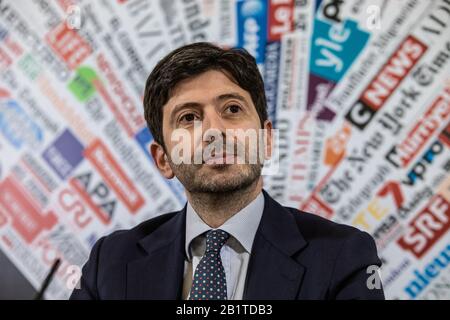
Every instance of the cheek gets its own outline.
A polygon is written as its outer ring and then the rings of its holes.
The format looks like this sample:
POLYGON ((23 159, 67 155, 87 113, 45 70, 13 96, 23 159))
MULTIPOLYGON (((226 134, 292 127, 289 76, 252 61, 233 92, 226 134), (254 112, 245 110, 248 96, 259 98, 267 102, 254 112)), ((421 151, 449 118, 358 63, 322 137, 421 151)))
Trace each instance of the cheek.
POLYGON ((194 152, 201 142, 202 133, 199 131, 198 133, 194 134, 193 130, 174 130, 173 132, 165 136, 166 150, 171 159, 175 161, 175 157, 187 157, 191 159, 194 153, 194 152))
POLYGON ((243 129, 245 133, 247 130, 251 130, 247 132, 248 134, 239 135, 239 133, 236 138, 238 143, 242 145, 245 145, 246 149, 246 150, 251 149, 257 148, 260 138, 261 131, 261 127, 259 125, 255 126, 253 122, 252 125, 247 127, 246 128, 242 127, 239 129, 243 129))
POLYGON ((247 115, 243 115, 241 118, 235 119, 235 121, 231 123, 230 124, 229 128, 237 130, 237 129, 241 129, 245 131, 248 130, 254 130, 258 131, 261 127, 261 124, 258 117, 256 120, 254 116, 247 115))
POLYGON ((168 146, 171 144, 171 138, 172 130, 168 130, 167 127, 167 125, 163 124, 162 128, 162 132, 165 145, 168 146))

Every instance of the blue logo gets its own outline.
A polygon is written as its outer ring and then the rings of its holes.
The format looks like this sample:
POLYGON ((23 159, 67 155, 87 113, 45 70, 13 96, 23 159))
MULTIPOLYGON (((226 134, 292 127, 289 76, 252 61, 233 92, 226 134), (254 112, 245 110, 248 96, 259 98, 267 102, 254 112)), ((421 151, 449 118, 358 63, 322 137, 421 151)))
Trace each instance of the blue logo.
POLYGON ((410 299, 414 299, 427 288, 427 287, 440 273, 446 269, 450 262, 450 243, 442 249, 440 253, 436 256, 420 271, 418 269, 414 269, 413 274, 413 278, 404 289, 404 290, 408 295, 410 299))
POLYGON ((256 64, 260 65, 264 63, 265 51, 265 47, 267 36, 267 6, 265 1, 259 0, 241 0, 237 2, 237 22, 238 42, 237 47, 246 49, 256 60, 256 64))
POLYGON ((64 181, 84 159, 83 153, 84 147, 81 143, 72 133, 69 129, 65 129, 62 133, 44 152, 42 156, 48 164, 57 174, 64 181))
POLYGON ((342 77, 365 46, 369 38, 369 33, 358 29, 357 22, 350 20, 345 20, 341 23, 331 23, 317 19, 315 19, 314 26, 314 31, 311 48, 311 58, 310 63, 311 73, 333 82, 338 82, 342 77))
POLYGON ((0 103, 0 131, 11 144, 17 149, 18 149, 25 145, 29 147, 35 147, 43 141, 43 134, 41 129, 26 113, 15 100, 8 100, 0 103))

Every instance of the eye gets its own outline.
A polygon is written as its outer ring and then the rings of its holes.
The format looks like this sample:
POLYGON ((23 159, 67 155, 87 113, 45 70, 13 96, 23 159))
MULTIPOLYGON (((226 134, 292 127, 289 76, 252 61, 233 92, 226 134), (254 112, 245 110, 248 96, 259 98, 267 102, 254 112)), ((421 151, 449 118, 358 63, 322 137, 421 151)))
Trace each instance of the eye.
POLYGON ((194 121, 195 119, 196 121, 196 115, 193 113, 187 113, 183 115, 179 118, 179 122, 182 123, 189 123, 194 121))
POLYGON ((240 106, 236 104, 232 104, 228 106, 227 106, 225 110, 227 112, 234 114, 238 113, 243 110, 242 109, 241 106, 240 106))

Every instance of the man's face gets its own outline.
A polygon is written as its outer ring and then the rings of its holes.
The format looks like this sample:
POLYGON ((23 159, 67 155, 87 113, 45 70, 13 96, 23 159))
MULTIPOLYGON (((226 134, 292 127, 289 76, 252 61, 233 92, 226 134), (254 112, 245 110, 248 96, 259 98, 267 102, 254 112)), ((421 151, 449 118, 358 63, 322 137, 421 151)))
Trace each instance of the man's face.
POLYGON ((181 82, 177 85, 170 99, 163 108, 163 135, 166 151, 155 142, 151 147, 151 152, 159 169, 167 179, 176 176, 189 192, 204 192, 209 193, 234 191, 249 186, 260 178, 264 155, 270 155, 271 149, 271 123, 267 120, 262 128, 259 116, 248 92, 244 90, 228 78, 226 74, 220 71, 211 70, 181 82), (262 129, 266 129, 267 134, 263 140, 259 139, 262 129), (181 154, 179 148, 183 146, 181 154))

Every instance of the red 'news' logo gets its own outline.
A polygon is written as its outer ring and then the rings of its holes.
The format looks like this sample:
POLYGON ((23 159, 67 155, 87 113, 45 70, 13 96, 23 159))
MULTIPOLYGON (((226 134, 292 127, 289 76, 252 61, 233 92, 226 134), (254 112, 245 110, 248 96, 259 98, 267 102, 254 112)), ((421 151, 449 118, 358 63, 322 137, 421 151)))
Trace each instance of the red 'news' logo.
POLYGON ((427 48, 424 44, 412 36, 408 36, 400 47, 390 58, 375 78, 370 84, 361 96, 361 100, 368 106, 375 110, 378 110, 396 89, 402 80, 424 53, 427 48))
POLYGON ((365 90, 346 115, 345 117, 348 121, 361 130, 363 130, 372 119, 377 111, 383 106, 386 101, 398 87, 402 80, 414 66, 416 63, 425 52, 427 48, 424 44, 412 36, 408 36, 405 40, 389 59, 365 90))

